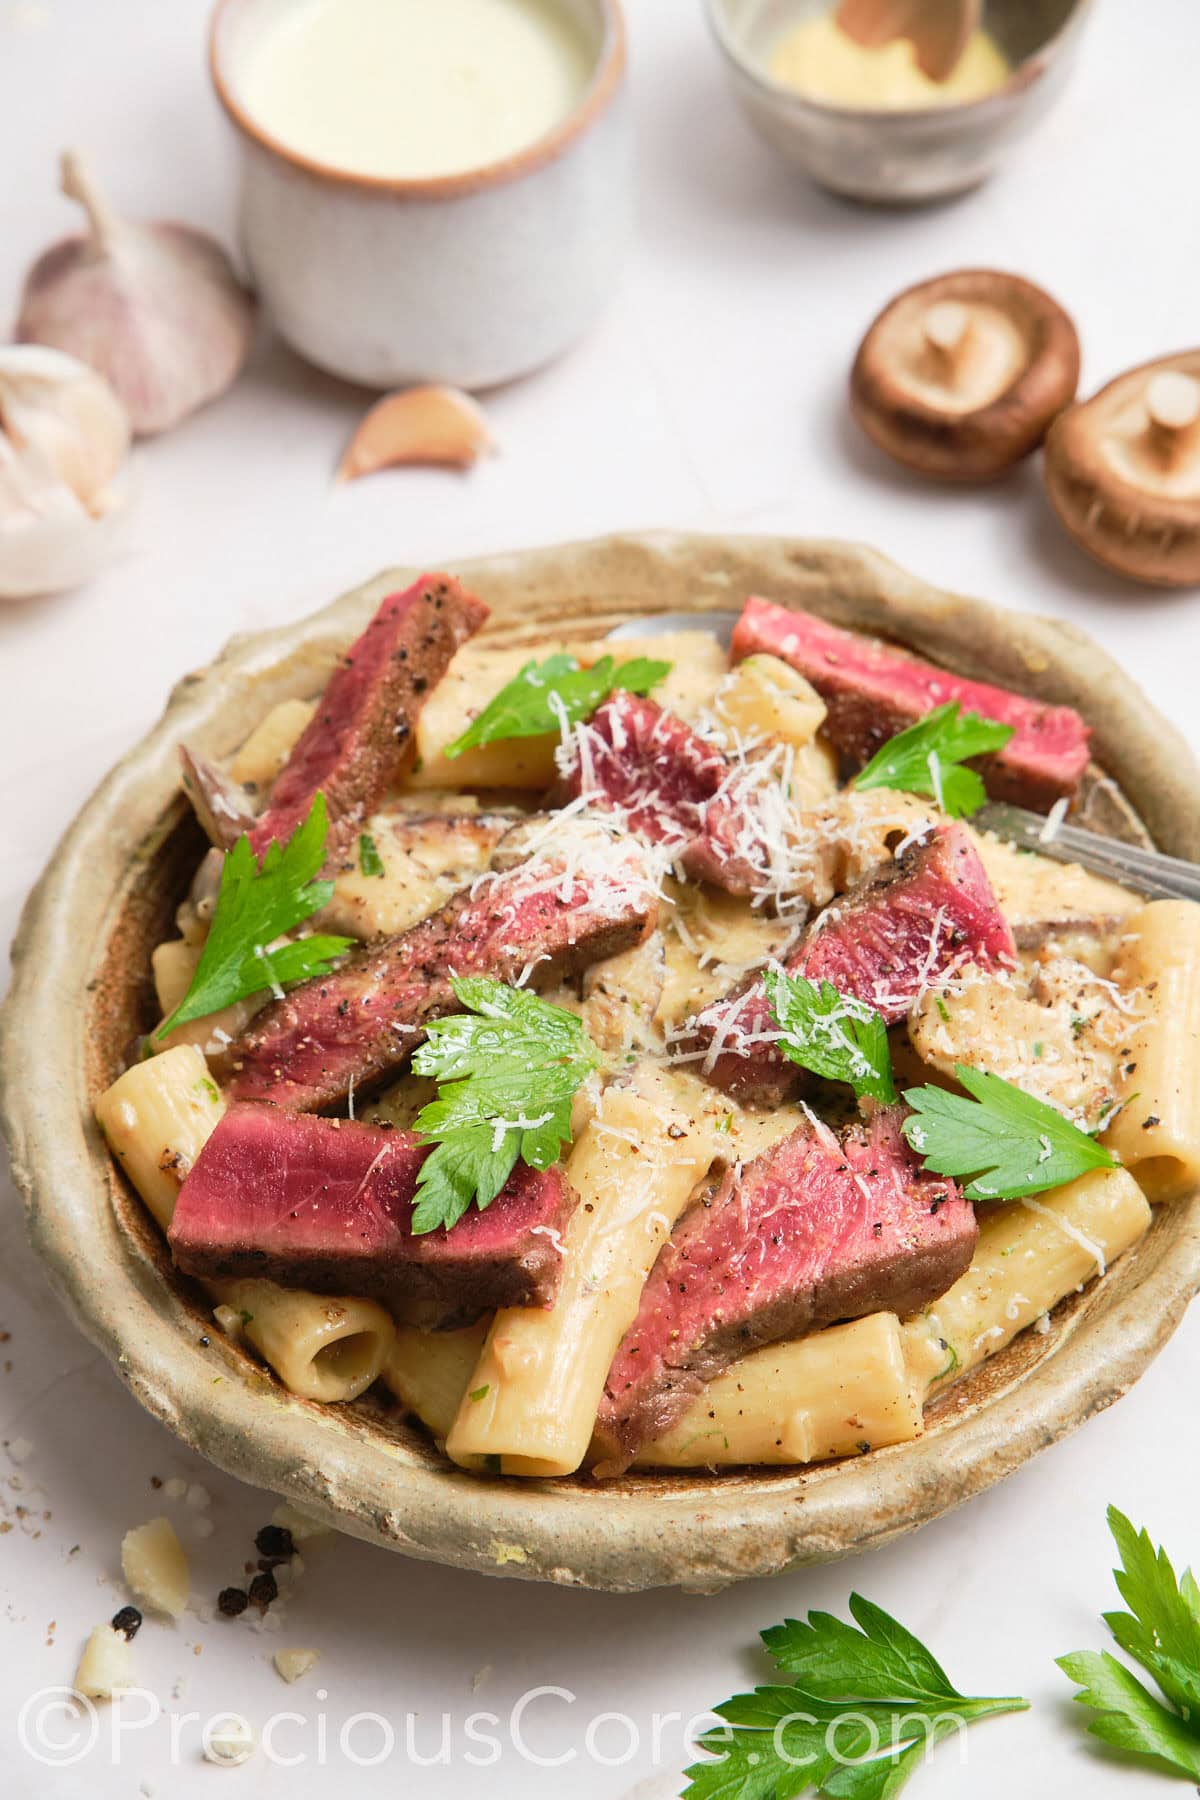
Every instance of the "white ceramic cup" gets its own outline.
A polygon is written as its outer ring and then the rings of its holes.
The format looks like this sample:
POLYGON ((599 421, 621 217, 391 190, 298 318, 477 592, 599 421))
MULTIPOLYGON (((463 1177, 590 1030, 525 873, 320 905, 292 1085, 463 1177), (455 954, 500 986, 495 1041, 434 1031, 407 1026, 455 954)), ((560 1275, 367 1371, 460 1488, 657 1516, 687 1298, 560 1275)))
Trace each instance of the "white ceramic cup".
POLYGON ((478 389, 528 372, 561 354, 590 327, 615 286, 632 226, 632 168, 624 25, 619 0, 558 0, 586 33, 593 52, 592 76, 578 104, 555 129, 508 159, 460 174, 420 179, 393 179, 347 172, 308 158, 269 135, 246 108, 238 78, 249 53, 288 0, 218 0, 211 29, 210 68, 218 96, 235 128, 241 163, 240 235, 250 274, 284 338, 309 361, 344 378, 382 389, 427 380, 478 389))

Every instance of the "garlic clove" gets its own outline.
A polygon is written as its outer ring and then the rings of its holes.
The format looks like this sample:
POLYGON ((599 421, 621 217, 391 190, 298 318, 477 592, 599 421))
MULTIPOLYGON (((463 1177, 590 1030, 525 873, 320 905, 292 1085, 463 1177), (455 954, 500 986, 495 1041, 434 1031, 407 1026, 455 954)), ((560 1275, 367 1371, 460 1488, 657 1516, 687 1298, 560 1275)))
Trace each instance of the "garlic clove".
POLYGON ((392 465, 437 465, 467 469, 494 445, 485 415, 477 403, 459 389, 443 386, 422 386, 394 392, 377 402, 368 412, 353 435, 337 471, 338 482, 353 480, 392 465))
POLYGON ((96 373, 62 352, 37 346, 0 346, 0 430, 25 469, 36 479, 63 482, 90 513, 104 511, 104 494, 129 454, 131 434, 129 419, 110 387, 96 373))
POLYGON ((87 209, 89 234, 66 239, 45 252, 27 276, 16 331, 19 341, 54 346, 80 359, 105 377, 121 400, 139 436, 164 431, 225 390, 237 376, 252 346, 256 307, 252 296, 242 287, 225 252, 213 239, 184 225, 169 222, 142 224, 115 215, 94 185, 78 153, 68 151, 62 158, 62 190, 87 209))
POLYGON ((108 385, 93 371, 61 352, 38 346, 0 346, 0 599, 24 598, 77 586, 99 570, 119 549, 134 490, 127 459, 131 436, 128 418, 108 385))

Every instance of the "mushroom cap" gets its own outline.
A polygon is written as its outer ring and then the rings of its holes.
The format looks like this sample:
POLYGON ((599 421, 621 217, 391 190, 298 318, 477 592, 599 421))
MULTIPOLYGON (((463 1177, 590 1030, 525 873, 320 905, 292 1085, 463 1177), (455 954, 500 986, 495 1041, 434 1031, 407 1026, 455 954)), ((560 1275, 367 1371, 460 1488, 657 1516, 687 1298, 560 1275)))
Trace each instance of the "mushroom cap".
POLYGON ((1125 371, 1087 400, 1071 407, 1054 423, 1045 448, 1045 482, 1056 513, 1076 542, 1097 560, 1140 581, 1160 586, 1200 586, 1200 348, 1171 354, 1125 371))
POLYGON ((921 472, 944 480, 969 482, 992 479, 1037 448, 1055 416, 1074 399, 1081 362, 1077 335, 1070 317, 1048 293, 1020 277, 1000 270, 974 269, 953 272, 915 285, 895 297, 874 320, 858 350, 850 380, 851 411, 869 437, 892 457, 921 472))

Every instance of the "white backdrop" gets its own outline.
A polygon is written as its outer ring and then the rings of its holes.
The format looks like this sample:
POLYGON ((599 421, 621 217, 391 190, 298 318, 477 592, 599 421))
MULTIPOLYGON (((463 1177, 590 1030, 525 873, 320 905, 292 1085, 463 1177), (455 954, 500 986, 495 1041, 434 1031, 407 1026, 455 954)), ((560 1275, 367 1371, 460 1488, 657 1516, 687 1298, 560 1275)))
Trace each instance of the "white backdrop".
MULTIPOLYGON (((232 395, 141 455, 143 505, 130 556, 86 592, 0 611, 0 929, 5 935, 58 833, 103 771, 155 716, 171 683, 236 631, 297 617, 391 560, 453 562, 465 554, 646 525, 857 536, 939 583, 1085 624, 1200 744, 1194 692, 1200 621, 1194 597, 1141 594, 1082 560, 1053 525, 1034 468, 987 492, 941 493, 884 465, 846 423, 844 381, 859 331, 894 289, 957 264, 1002 263, 1045 283, 1078 317, 1087 390, 1128 364, 1196 340, 1195 72, 1200 63, 1200 16, 1188 0, 1097 10, 1077 76, 1060 110, 992 186, 951 206, 907 215, 856 210, 819 195, 777 166, 736 114, 694 0, 630 0, 640 157, 640 245, 603 327, 564 363, 487 401, 502 454, 470 475, 397 473, 335 491, 330 472, 364 397, 308 370, 267 339, 232 395)), ((1114 1603, 1103 1506, 1112 1498, 1186 1559, 1200 1554, 1192 1497, 1200 1470, 1189 1401, 1200 1375, 1200 1318, 1188 1322, 1127 1400, 965 1511, 884 1552, 710 1597, 596 1597, 443 1572, 336 1539, 317 1547, 278 1637, 188 1616, 177 1629, 147 1623, 135 1646, 139 1676, 176 1713, 242 1708, 258 1726, 282 1707, 305 1715, 278 1738, 291 1770, 258 1757, 235 1776, 199 1764, 194 1723, 183 1723, 176 1769, 165 1721, 54 1771, 17 1750, 15 1717, 29 1694, 69 1680, 86 1630, 114 1610, 121 1533, 164 1507, 149 1479, 183 1476, 211 1491, 211 1535, 188 1506, 169 1506, 194 1554, 196 1589, 207 1597, 235 1577, 271 1502, 208 1469, 144 1416, 59 1311, 24 1245, 14 1195, 0 1183, 0 1436, 0 1713, 5 1795, 195 1796, 228 1779, 246 1796, 313 1795, 350 1776, 356 1796, 475 1794, 482 1778, 503 1795, 618 1800, 656 1768, 665 1794, 684 1759, 679 1719, 663 1723, 656 1758, 652 1715, 691 1715, 766 1672, 753 1650, 756 1629, 812 1605, 840 1609, 856 1585, 928 1638, 967 1692, 1025 1692, 1035 1710, 975 1729, 965 1775, 951 1746, 913 1784, 921 1798, 1058 1794, 1071 1782, 1100 1797, 1159 1791, 1154 1778, 1093 1753, 1052 1657, 1105 1640, 1096 1614, 1114 1603), (469 1713, 506 1713, 520 1693, 545 1683, 576 1696, 535 1702, 526 1729, 532 1756, 576 1755, 558 1769, 507 1752, 489 1773, 467 1762, 469 1713), (384 1767, 356 1770, 337 1747, 343 1721, 361 1710, 389 1715, 400 1740, 384 1767), (280 1643, 318 1647, 320 1668, 296 1689, 284 1689, 268 1660, 280 1643), (450 1713, 450 1762, 422 1768, 405 1748, 404 1715, 413 1712, 416 1756, 432 1758, 450 1713), (594 1738, 606 1766, 583 1746, 588 1719, 608 1710, 628 1715, 639 1736, 610 1721, 594 1738)), ((34 253, 74 223, 55 191, 56 153, 77 142, 131 210, 174 214, 231 235, 230 152, 202 70, 205 0, 0 0, 0 314, 34 253)), ((368 1758, 380 1742, 365 1726, 350 1747, 368 1758)))

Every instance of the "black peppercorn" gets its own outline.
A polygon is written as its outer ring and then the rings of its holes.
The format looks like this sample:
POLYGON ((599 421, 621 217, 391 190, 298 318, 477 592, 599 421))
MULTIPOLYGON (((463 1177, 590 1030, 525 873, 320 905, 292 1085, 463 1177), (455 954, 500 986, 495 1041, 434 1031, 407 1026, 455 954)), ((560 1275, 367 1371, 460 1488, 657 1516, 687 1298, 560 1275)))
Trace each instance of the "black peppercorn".
POLYGON ((278 1596, 278 1588, 274 1573, 267 1571, 256 1575, 249 1587, 249 1600, 265 1611, 278 1596))
POLYGON ((295 1554, 295 1547, 291 1532, 288 1528, 276 1525, 267 1525, 258 1532, 255 1539, 255 1545, 261 1557, 282 1560, 287 1560, 295 1554))
POLYGON ((231 1586, 222 1590, 218 1597, 218 1610, 225 1617, 237 1617, 245 1611, 249 1603, 248 1595, 243 1589, 231 1586))
POLYGON ((111 1626, 113 1630, 122 1633, 129 1642, 135 1637, 143 1622, 143 1614, 135 1607, 131 1605, 122 1608, 112 1617, 111 1626))

